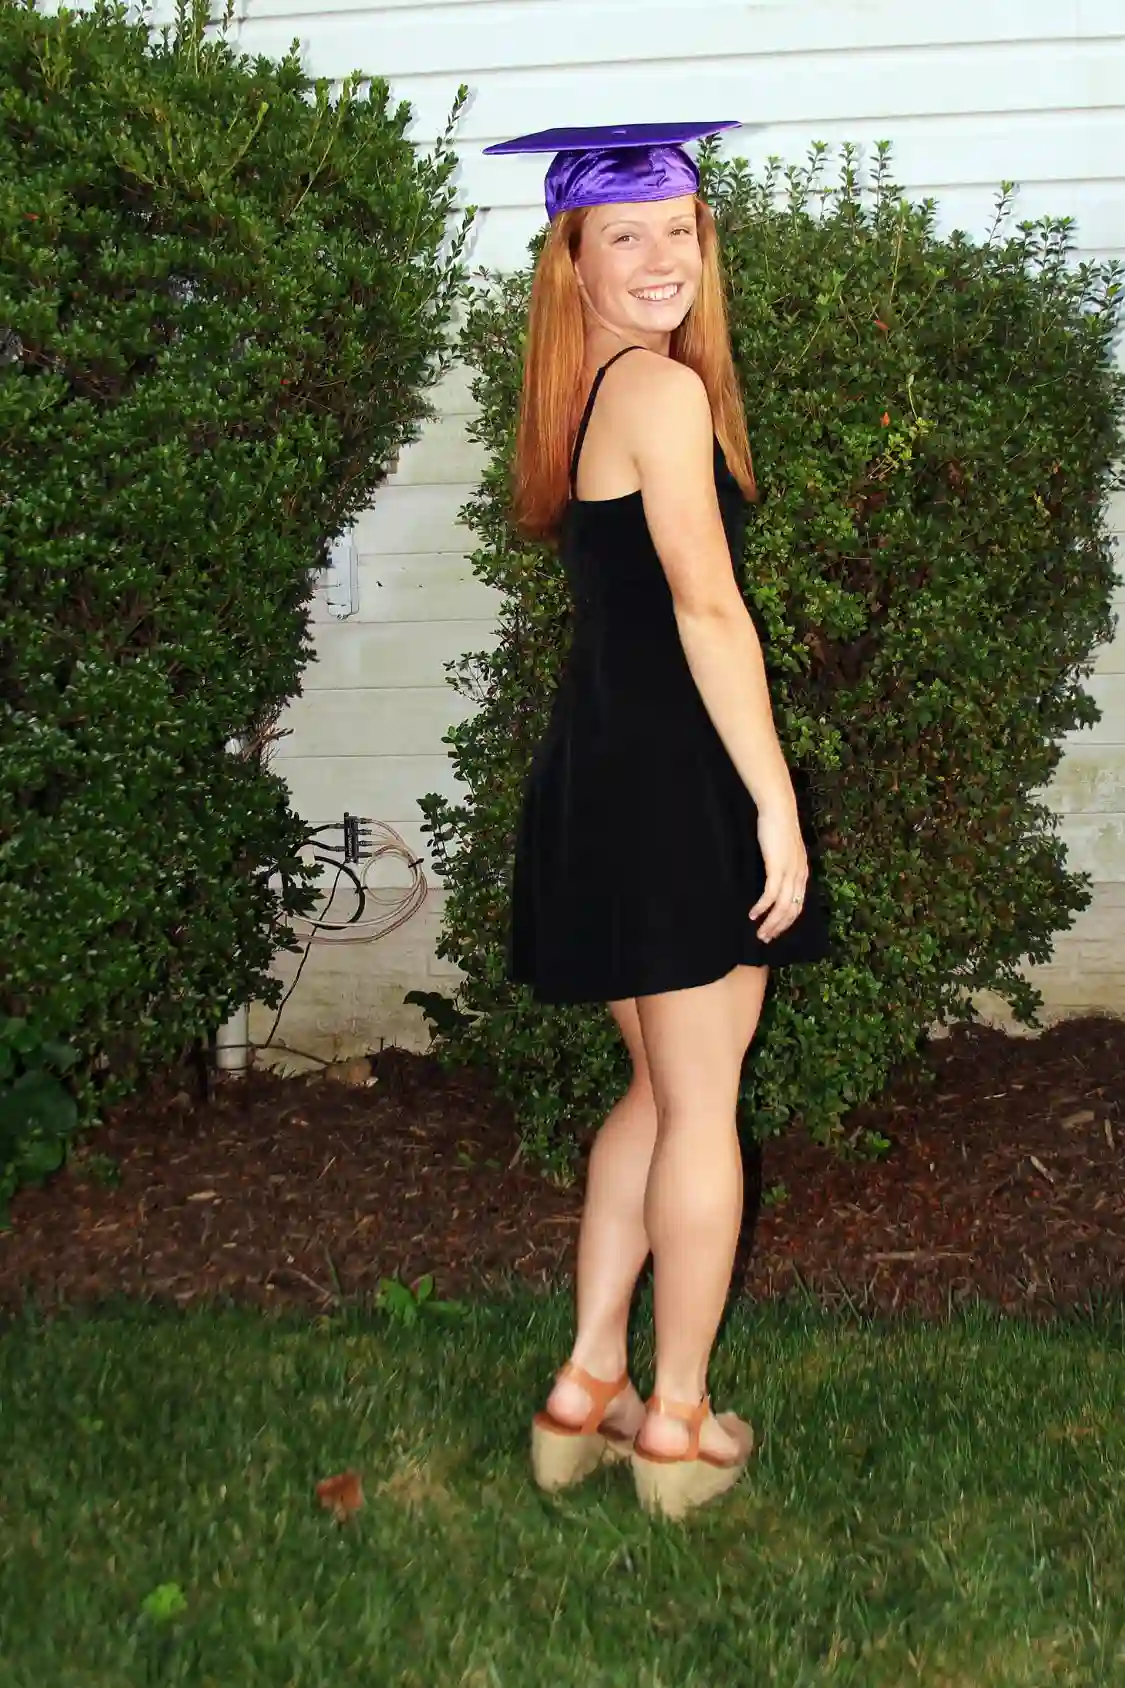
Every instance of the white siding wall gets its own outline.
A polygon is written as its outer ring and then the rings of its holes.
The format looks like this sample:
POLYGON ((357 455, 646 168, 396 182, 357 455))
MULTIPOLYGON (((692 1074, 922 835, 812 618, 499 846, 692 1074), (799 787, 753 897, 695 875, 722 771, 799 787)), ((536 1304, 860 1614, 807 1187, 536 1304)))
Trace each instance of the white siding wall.
MULTIPOLYGON (((942 7, 903 6, 899 0, 839 0, 833 5, 706 0, 650 5, 614 0, 595 5, 569 0, 243 0, 238 37, 247 51, 278 54, 299 37, 309 70, 335 79, 356 68, 382 75, 416 108, 412 136, 425 146, 439 132, 461 81, 473 91, 457 137, 463 199, 485 207, 472 255, 474 263, 504 268, 519 264, 541 219, 542 160, 481 158, 489 141, 561 122, 604 123, 714 114, 747 121, 725 147, 759 164, 772 153, 798 162, 813 141, 893 141, 896 177, 912 195, 935 194, 945 223, 984 234, 1000 180, 1020 182, 1019 214, 1074 215, 1082 252, 1125 254, 1125 0, 950 0, 942 7)), ((285 723, 293 729, 278 757, 299 809, 312 823, 338 818, 346 808, 392 822, 414 849, 420 847, 418 794, 455 789, 440 735, 465 707, 444 684, 442 663, 490 638, 494 602, 464 561, 473 541, 456 519, 481 465, 466 435, 467 381, 460 373, 440 393, 441 418, 408 453, 360 527, 359 614, 343 624, 318 618, 318 659, 285 723)), ((1096 905, 1058 945, 1053 964, 1040 972, 1052 1012, 1125 1007, 1125 655, 1120 641, 1102 654, 1092 687, 1106 713, 1101 725, 1071 749, 1053 793, 1073 862, 1097 881, 1096 905)), ((339 1053, 422 1037, 420 1017, 400 1001, 410 987, 439 988, 451 971, 433 958, 442 900, 436 887, 421 912, 389 940, 343 948, 315 946, 277 1036, 292 1046, 339 1053)), ((1125 502, 1114 523, 1125 530, 1125 502)))

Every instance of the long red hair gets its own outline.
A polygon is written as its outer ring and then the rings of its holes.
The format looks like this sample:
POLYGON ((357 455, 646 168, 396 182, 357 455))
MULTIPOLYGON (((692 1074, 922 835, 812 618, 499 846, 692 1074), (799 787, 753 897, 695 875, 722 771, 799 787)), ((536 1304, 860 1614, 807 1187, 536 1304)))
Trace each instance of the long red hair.
MULTIPOLYGON (((532 540, 554 540, 570 495, 569 474, 572 449, 585 401, 585 320, 574 264, 587 212, 581 209, 559 213, 552 221, 535 269, 531 293, 514 467, 513 516, 520 531, 532 540)), ((748 498, 755 499, 757 492, 742 402, 732 357, 716 224, 708 205, 696 198, 696 224, 702 259, 701 285, 693 305, 671 339, 670 356, 696 370, 708 394, 716 432, 730 468, 748 498)))

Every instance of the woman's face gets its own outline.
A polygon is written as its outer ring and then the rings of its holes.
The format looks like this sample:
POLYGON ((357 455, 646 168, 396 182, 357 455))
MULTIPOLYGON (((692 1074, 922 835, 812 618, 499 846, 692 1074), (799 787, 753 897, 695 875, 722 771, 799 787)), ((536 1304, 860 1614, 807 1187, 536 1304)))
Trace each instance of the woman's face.
POLYGON ((583 225, 574 267, 587 304, 604 325, 623 335, 662 345, 685 318, 698 293, 702 274, 702 257, 698 240, 694 195, 651 203, 609 205, 590 209, 583 225))

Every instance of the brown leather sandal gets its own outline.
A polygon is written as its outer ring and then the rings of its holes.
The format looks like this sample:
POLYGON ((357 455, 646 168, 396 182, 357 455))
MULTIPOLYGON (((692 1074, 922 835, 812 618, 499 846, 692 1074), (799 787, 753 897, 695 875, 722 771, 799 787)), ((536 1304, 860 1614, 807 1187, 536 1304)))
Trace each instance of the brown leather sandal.
POLYGON ((634 1439, 604 1422, 608 1408, 630 1383, 628 1372, 614 1382, 598 1379, 569 1360, 557 1374, 558 1379, 571 1378, 591 1396, 591 1408, 582 1424, 576 1427, 562 1423, 545 1410, 538 1412, 533 1419, 531 1445, 533 1472, 536 1483, 547 1492, 555 1492, 581 1481, 605 1461, 627 1460, 632 1452, 634 1439))
POLYGON ((711 1410, 709 1395, 697 1403, 681 1403, 652 1396, 647 1404, 650 1411, 681 1420, 688 1426, 688 1447, 683 1455, 664 1455, 633 1445, 632 1466, 638 1498, 644 1510, 677 1519, 729 1491, 737 1481, 755 1448, 753 1427, 732 1413, 716 1414, 717 1422, 738 1442, 740 1452, 732 1459, 721 1459, 700 1448, 700 1431, 711 1410))

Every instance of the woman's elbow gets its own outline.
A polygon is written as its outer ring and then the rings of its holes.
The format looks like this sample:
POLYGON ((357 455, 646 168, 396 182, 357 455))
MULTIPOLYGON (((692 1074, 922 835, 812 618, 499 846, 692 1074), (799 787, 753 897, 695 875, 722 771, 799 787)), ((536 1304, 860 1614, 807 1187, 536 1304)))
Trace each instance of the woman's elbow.
POLYGON ((681 629, 696 628, 714 633, 741 629, 749 618, 745 604, 738 592, 719 587, 712 588, 696 586, 673 595, 675 614, 681 629))

